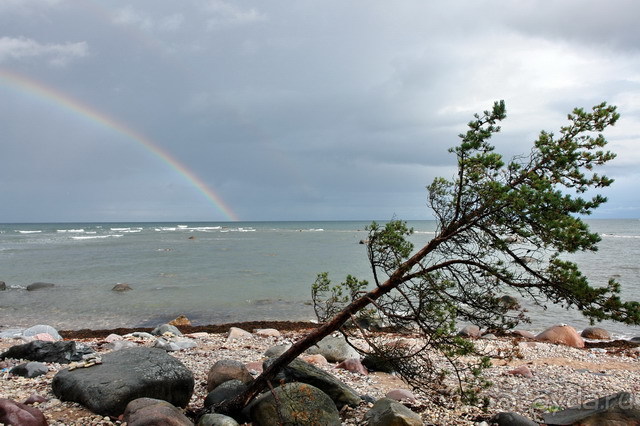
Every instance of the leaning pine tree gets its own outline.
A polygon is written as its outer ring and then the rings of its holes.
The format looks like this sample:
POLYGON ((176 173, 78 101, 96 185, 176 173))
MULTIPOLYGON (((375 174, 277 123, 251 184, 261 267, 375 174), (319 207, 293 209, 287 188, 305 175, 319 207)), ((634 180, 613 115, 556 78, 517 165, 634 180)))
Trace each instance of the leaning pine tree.
POLYGON ((386 362, 411 384, 434 383, 434 378, 450 373, 457 379, 462 396, 472 400, 484 383, 480 373, 487 359, 465 356, 475 352, 472 342, 456 336, 456 321, 463 321, 489 328, 511 328, 527 317, 524 310, 505 302, 502 295, 518 293, 538 304, 552 303, 579 310, 592 321, 610 319, 630 324, 640 324, 640 303, 621 301, 619 284, 612 279, 604 287, 592 287, 575 264, 562 258, 563 254, 596 249, 599 238, 581 219, 607 200, 601 195, 585 198, 587 190, 609 186, 613 180, 591 171, 614 158, 614 154, 603 149, 607 143, 601 132, 620 118, 615 107, 602 103, 591 110, 575 109, 557 135, 542 131, 529 154, 506 162, 487 141, 501 129, 497 123, 507 117, 504 102, 500 101, 468 124, 469 130, 460 136, 461 144, 449 150, 457 157, 457 174, 452 181, 437 177, 428 188, 428 203, 437 218, 436 236, 416 252, 407 238, 412 232, 403 221, 394 220, 383 226, 373 223, 368 229, 367 252, 373 275, 373 285, 350 276, 341 284, 332 286, 326 273, 319 274, 312 291, 316 312, 322 324, 297 342, 257 378, 241 396, 216 408, 219 412, 235 412, 268 387, 278 371, 311 346, 335 331, 351 335, 356 332, 368 342, 367 351, 381 362, 386 362), (409 330, 420 335, 420 339, 405 340, 402 344, 379 337, 362 327, 367 316, 399 330, 409 330), (435 358, 447 360, 449 365, 444 370, 435 358))

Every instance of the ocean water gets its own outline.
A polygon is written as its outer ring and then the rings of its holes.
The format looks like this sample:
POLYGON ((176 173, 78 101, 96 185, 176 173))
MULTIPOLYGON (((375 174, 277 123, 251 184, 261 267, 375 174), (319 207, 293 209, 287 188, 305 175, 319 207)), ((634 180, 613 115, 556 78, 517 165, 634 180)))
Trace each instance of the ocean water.
MULTIPOLYGON (((0 280, 6 282, 8 289, 0 292, 0 328, 48 324, 63 329, 154 326, 184 313, 195 325, 254 320, 313 320, 314 316, 310 300, 310 288, 317 273, 327 271, 336 283, 350 273, 362 279, 370 279, 364 245, 358 243, 366 237, 365 222, 343 222, 135 223, 0 224, 0 280), (55 288, 26 292, 25 287, 34 282, 55 282, 55 288), (134 290, 122 293, 110 291, 116 283, 128 283, 134 290)), ((603 237, 598 253, 580 253, 573 257, 594 285, 604 285, 611 276, 622 282, 624 297, 640 301, 640 220, 590 220, 589 225, 603 237)), ((544 310, 525 303, 533 322, 521 328, 539 331, 552 324, 566 323, 580 329, 588 325, 578 312, 551 306, 544 310)), ((435 221, 409 221, 416 231, 412 238, 417 247, 434 237, 435 221)), ((604 327, 620 336, 640 336, 640 328, 605 322, 604 327)))

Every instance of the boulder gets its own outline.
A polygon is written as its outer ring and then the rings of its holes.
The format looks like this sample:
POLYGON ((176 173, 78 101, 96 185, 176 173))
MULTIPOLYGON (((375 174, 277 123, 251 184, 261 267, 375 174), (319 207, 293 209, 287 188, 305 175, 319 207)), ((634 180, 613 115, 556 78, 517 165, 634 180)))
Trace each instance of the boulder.
POLYGON ((536 336, 536 340, 559 344, 561 344, 577 348, 584 348, 585 344, 584 341, 573 327, 566 325, 555 325, 545 330, 536 336))
POLYGON ((627 392, 621 392, 615 394, 600 398, 596 400, 587 402, 558 412, 543 414, 544 422, 549 425, 571 425, 578 424, 584 426, 604 426, 635 425, 640 424, 640 408, 633 395, 627 392))
POLYGON ((265 356, 269 358, 273 357, 277 357, 281 355, 289 349, 292 345, 290 344, 280 344, 278 345, 272 346, 269 348, 264 352, 264 356, 265 356))
POLYGON ((341 336, 328 336, 324 338, 315 345, 308 349, 305 353, 312 354, 321 354, 330 362, 341 362, 347 359, 354 358, 360 358, 359 353, 352 347, 348 344, 344 336, 340 335, 341 336))
POLYGON ((201 417, 196 426, 239 426, 238 422, 232 418, 218 413, 212 414, 207 414, 201 417))
POLYGON ((166 334, 164 333, 169 333, 175 336, 182 336, 182 334, 179 329, 174 326, 175 325, 166 324, 162 324, 151 331, 151 334, 155 336, 160 336, 166 334))
POLYGON ((5 282, 4 281, 0 281, 0 291, 2 291, 6 290, 7 287, 5 282))
POLYGON ((179 315, 178 317, 172 320, 168 323, 169 325, 178 326, 190 326, 192 325, 190 320, 184 315, 179 315))
MULTIPOLYGON (((30 327, 26 329, 22 332, 22 336, 27 337, 34 337, 40 334, 48 334, 56 340, 62 340, 62 338, 58 332, 54 327, 47 325, 40 324, 30 327)), ((42 338, 38 340, 43 340, 42 338)))
POLYGON ((260 426, 301 425, 305 424, 309 425, 338 426, 342 424, 338 411, 332 400, 321 390, 310 385, 302 383, 289 383, 276 388, 271 392, 267 392, 254 400, 249 407, 250 416, 254 425, 260 426))
POLYGON ((508 412, 503 412, 495 414, 491 421, 498 426, 539 426, 539 423, 535 422, 532 420, 516 413, 508 412))
POLYGON ((581 333, 581 337, 588 339, 599 340, 611 340, 612 338, 611 334, 606 330, 602 328, 598 327, 589 327, 584 329, 581 333))
POLYGON ((368 375, 368 372, 361 362, 359 358, 351 358, 340 363, 335 367, 350 371, 354 373, 358 373, 364 375, 368 375))
POLYGON ((414 394, 410 391, 405 389, 396 389, 388 392, 384 397, 398 401, 407 401, 412 403, 416 402, 416 398, 414 394))
POLYGON ((167 351, 176 351, 194 348, 198 345, 194 340, 186 338, 177 337, 175 338, 167 339, 160 337, 162 338, 158 338, 154 344, 154 347, 166 350, 167 351))
POLYGON ((235 327, 231 327, 228 334, 227 339, 229 341, 238 340, 249 339, 253 337, 253 335, 247 331, 243 329, 235 327))
POLYGON ((159 349, 139 347, 109 353, 102 355, 102 364, 70 371, 66 369, 57 373, 52 382, 53 393, 61 400, 78 402, 97 414, 117 417, 122 414, 130 401, 143 397, 162 399, 176 406, 185 407, 188 403, 194 390, 194 378, 192 373, 178 360, 159 349))
POLYGON ((244 383, 247 383, 253 380, 253 376, 242 362, 228 359, 224 359, 216 362, 210 369, 207 375, 207 392, 212 390, 221 384, 229 380, 238 380, 244 383))
POLYGON ((277 330, 272 328, 269 328, 265 329, 258 329, 254 330, 254 333, 259 336, 264 337, 280 337, 281 333, 277 330))
MULTIPOLYGON (((302 360, 295 359, 282 369, 275 378, 274 382, 282 381, 287 382, 299 382, 308 384, 318 388, 328 395, 339 409, 346 405, 353 406, 357 406, 361 400, 360 396, 351 388, 329 373, 302 360)), ((263 365, 264 369, 268 368, 276 359, 272 358, 265 361, 263 365)))
POLYGON ((36 283, 29 284, 26 288, 27 291, 34 291, 44 289, 51 288, 55 286, 56 285, 52 283, 40 282, 34 282, 36 283))
POLYGON ((132 288, 129 284, 125 283, 117 283, 117 284, 113 286, 112 291, 121 292, 129 291, 133 289, 132 288))
POLYGON ((213 405, 217 405, 226 400, 232 399, 241 393, 247 388, 247 384, 246 384, 239 380, 233 379, 235 380, 230 380, 223 383, 218 386, 210 392, 205 399, 204 404, 204 408, 209 407, 213 405))
POLYGON ((39 409, 5 398, 0 398, 0 424, 20 426, 47 426, 48 424, 44 414, 39 409))
POLYGON ((527 365, 521 365, 507 372, 507 374, 529 378, 533 378, 533 374, 527 365))
POLYGON ((402 404, 394 400, 387 398, 382 398, 375 403, 371 409, 367 412, 363 418, 364 424, 371 426, 421 426, 423 425, 420 415, 412 411, 402 404))
POLYGON ((329 365, 329 363, 326 359, 325 357, 320 354, 316 354, 312 355, 308 355, 300 356, 301 359, 308 363, 320 366, 325 366, 329 365))
POLYGON ((512 333, 513 335, 521 337, 528 339, 535 339, 536 337, 536 335, 529 331, 523 330, 514 330, 512 333))
POLYGON ((510 310, 517 310, 521 308, 520 304, 517 298, 516 297, 507 295, 504 295, 499 298, 500 303, 505 309, 510 310))
POLYGON ((107 343, 106 348, 107 348, 113 351, 116 351, 124 349, 129 348, 137 347, 139 345, 137 343, 127 340, 116 340, 109 343, 107 343))
POLYGON ((367 353, 362 361, 363 365, 370 371, 374 371, 383 372, 391 374, 395 371, 394 363, 387 358, 375 353, 367 353))
POLYGON ((475 325, 467 325, 458 332, 459 337, 460 336, 474 338, 479 338, 481 335, 481 331, 479 327, 475 325))
POLYGON ((151 426, 155 425, 172 426, 193 426, 193 423, 184 415, 182 411, 166 401, 147 397, 133 400, 126 406, 123 416, 123 421, 129 426, 151 426))
POLYGON ((29 362, 27 363, 20 364, 12 368, 9 372, 11 374, 28 378, 32 378, 48 373, 48 368, 46 364, 39 362, 29 362))
POLYGON ((43 396, 33 393, 35 394, 30 395, 23 403, 24 404, 29 405, 37 403, 43 403, 49 401, 49 399, 43 396))
POLYGON ((25 344, 12 346, 6 351, 0 355, 0 359, 10 358, 44 362, 52 362, 64 364, 82 360, 84 355, 92 354, 95 351, 83 345, 78 344, 74 341, 45 342, 45 341, 36 340, 25 344))

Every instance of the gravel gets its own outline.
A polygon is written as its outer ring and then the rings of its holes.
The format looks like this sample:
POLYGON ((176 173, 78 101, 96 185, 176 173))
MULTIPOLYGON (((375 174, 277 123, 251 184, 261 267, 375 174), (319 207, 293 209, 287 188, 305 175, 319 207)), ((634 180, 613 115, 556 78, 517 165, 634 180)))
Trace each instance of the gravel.
MULTIPOLYGON (((542 413, 580 404, 596 398, 622 391, 640 394, 640 368, 638 348, 627 345, 602 348, 581 349, 506 337, 493 340, 476 340, 478 348, 491 357, 492 365, 484 374, 494 384, 481 395, 489 398, 489 405, 484 409, 460 404, 455 396, 430 392, 424 389, 412 389, 416 399, 406 405, 421 414, 425 424, 448 425, 478 425, 499 411, 513 411, 541 422, 542 413), (515 367, 526 365, 532 373, 531 378, 509 374, 515 367)), ((197 347, 170 353, 180 360, 194 373, 195 387, 192 399, 186 410, 188 415, 201 409, 206 395, 206 378, 209 368, 220 359, 233 359, 248 363, 262 361, 264 351, 273 345, 292 343, 300 337, 304 331, 283 331, 279 337, 253 335, 245 339, 228 341, 225 333, 195 333, 189 336, 197 343, 197 347)), ((23 361, 7 359, 2 366, 0 397, 22 402, 35 393, 42 396, 48 401, 35 405, 44 413, 50 425, 114 425, 123 424, 118 420, 93 414, 78 404, 59 401, 51 392, 51 382, 55 374, 68 366, 48 362, 49 372, 45 375, 30 379, 10 375, 7 369, 23 361)), ((376 399, 383 397, 392 389, 409 389, 399 378, 385 373, 359 374, 335 368, 333 363, 320 367, 335 375, 360 393, 376 399)), ((346 425, 358 424, 372 404, 363 402, 358 408, 347 408, 341 413, 346 425)), ((108 352, 106 341, 103 337, 77 339, 100 353, 108 352)), ((6 337, 0 340, 0 352, 24 341, 6 337)), ((155 340, 132 337, 125 338, 140 345, 151 346, 155 340)))

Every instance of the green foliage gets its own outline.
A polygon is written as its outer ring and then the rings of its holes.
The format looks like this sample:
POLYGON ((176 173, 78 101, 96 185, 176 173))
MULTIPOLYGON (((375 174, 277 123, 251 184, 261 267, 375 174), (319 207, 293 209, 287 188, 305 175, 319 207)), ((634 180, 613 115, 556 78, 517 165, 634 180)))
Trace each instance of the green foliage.
POLYGON ((506 117, 505 103, 501 101, 470 122, 458 146, 449 150, 457 159, 457 175, 451 180, 436 178, 428 187, 428 203, 438 222, 435 238, 416 252, 407 238, 414 232, 403 221, 393 220, 383 226, 373 222, 369 228, 367 251, 375 286, 366 294, 367 283, 350 276, 340 285, 332 287, 327 274, 320 274, 313 288, 313 299, 321 320, 327 320, 357 300, 371 305, 384 325, 420 333, 426 342, 421 346, 401 349, 378 342, 364 330, 360 330, 375 354, 397 361, 399 373, 416 386, 443 372, 435 368, 431 355, 436 352, 447 358, 452 366, 450 372, 467 385, 460 388, 462 396, 472 401, 485 384, 480 374, 487 361, 469 362, 467 357, 476 350, 470 341, 455 336, 457 321, 464 321, 491 329, 511 328, 528 319, 523 308, 503 303, 502 296, 516 292, 538 304, 551 303, 577 308, 593 321, 609 319, 640 325, 640 303, 621 301, 619 284, 612 280, 604 287, 592 287, 575 264, 563 258, 564 254, 587 250, 595 251, 600 238, 581 219, 607 200, 600 195, 586 196, 588 192, 609 186, 613 181, 592 171, 616 156, 604 149, 607 143, 601 132, 619 119, 616 108, 603 103, 588 111, 577 109, 567 116, 569 123, 561 128, 558 136, 542 130, 529 154, 505 161, 488 141, 500 130, 498 123, 506 117))

